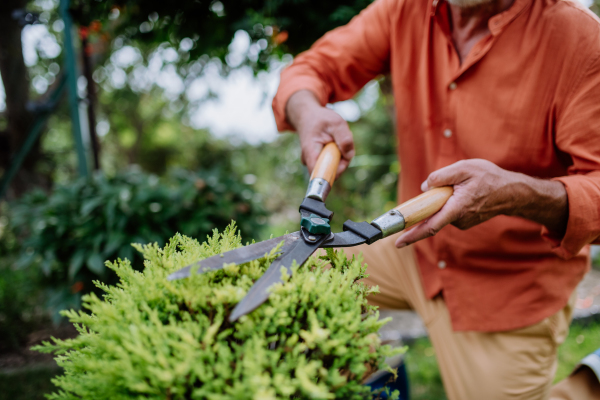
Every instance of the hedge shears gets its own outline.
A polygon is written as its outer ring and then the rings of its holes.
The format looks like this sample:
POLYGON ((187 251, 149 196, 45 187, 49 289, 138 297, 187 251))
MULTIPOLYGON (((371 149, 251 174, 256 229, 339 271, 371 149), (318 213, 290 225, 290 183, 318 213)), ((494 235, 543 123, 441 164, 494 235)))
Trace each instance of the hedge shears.
POLYGON ((371 223, 365 222, 359 223, 349 220, 343 224, 343 232, 331 233, 330 222, 334 214, 325 207, 325 200, 333 184, 341 155, 335 143, 325 145, 318 159, 309 181, 308 189, 299 209, 301 219, 299 231, 295 232, 216 255, 189 265, 169 275, 168 280, 174 280, 188 277, 193 273, 202 273, 221 269, 228 264, 241 264, 265 257, 275 248, 283 242, 279 255, 265 273, 251 288, 245 297, 236 306, 228 319, 232 322, 249 313, 265 302, 269 296, 269 288, 274 284, 281 282, 281 267, 285 268, 289 274, 294 263, 300 266, 316 251, 321 248, 332 248, 351 247, 363 244, 369 244, 410 227, 428 218, 442 208, 453 192, 453 188, 449 186, 434 188, 402 204, 374 219, 371 223))

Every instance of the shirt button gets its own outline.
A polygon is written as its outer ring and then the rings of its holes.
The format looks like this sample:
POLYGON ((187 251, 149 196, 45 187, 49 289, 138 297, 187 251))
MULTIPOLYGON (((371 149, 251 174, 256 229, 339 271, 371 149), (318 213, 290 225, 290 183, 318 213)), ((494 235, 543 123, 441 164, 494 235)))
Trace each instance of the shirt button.
POLYGON ((443 136, 447 138, 450 138, 452 135, 452 131, 449 129, 445 129, 443 133, 443 136))
POLYGON ((440 260, 438 263, 438 268, 442 269, 446 268, 447 265, 445 261, 444 260, 440 260))
POLYGON ((449 84, 449 88, 450 90, 454 90, 458 87, 457 86, 456 82, 453 82, 449 84))

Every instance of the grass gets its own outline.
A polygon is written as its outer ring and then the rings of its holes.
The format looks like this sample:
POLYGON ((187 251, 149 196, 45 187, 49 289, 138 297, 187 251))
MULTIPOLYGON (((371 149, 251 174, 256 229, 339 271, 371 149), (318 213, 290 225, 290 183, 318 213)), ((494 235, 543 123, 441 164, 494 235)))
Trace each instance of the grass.
POLYGON ((445 394, 434 350, 428 338, 422 338, 411 343, 405 356, 405 361, 409 380, 410 400, 445 400, 447 399, 445 394))
POLYGON ((590 323, 579 325, 578 324, 572 325, 567 339, 564 344, 560 347, 558 352, 559 364, 555 380, 557 382, 567 377, 582 358, 600 348, 600 321, 596 321, 590 323))
MULTIPOLYGON (((446 400, 441 378, 433 347, 427 338, 422 338, 409 345, 409 349, 406 355, 406 363, 409 377, 411 400, 446 400)), ((563 345, 559 348, 558 355, 559 364, 555 380, 557 382, 567 377, 581 359, 600 347, 600 321, 572 325, 568 337, 563 345)))

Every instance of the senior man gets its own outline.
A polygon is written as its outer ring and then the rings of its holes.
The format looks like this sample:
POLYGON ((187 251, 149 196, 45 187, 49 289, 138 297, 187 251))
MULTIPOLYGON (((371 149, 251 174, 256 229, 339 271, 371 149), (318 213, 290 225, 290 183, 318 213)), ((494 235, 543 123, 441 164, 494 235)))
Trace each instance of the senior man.
POLYGON ((343 155, 338 172, 344 171, 354 154, 353 136, 344 120, 324 105, 350 98, 369 81, 381 74, 391 73, 396 105, 399 158, 403 166, 399 194, 402 202, 436 186, 454 185, 454 194, 440 212, 408 232, 349 252, 363 252, 370 276, 366 282, 381 289, 371 302, 386 309, 414 308, 423 318, 435 349, 447 394, 450 400, 548 399, 556 367, 556 349, 568 332, 575 288, 589 268, 589 245, 600 238, 600 20, 576 2, 555 0, 377 0, 346 25, 328 33, 284 70, 273 107, 279 131, 296 130, 300 137, 303 161, 311 171, 324 144, 335 140, 343 155))

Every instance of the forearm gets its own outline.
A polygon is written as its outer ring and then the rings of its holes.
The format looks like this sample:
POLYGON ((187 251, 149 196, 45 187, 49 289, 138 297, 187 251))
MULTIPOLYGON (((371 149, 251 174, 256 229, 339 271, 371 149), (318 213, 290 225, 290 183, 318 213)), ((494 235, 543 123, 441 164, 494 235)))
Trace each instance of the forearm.
POLYGON ((506 204, 510 204, 510 207, 505 214, 521 217, 536 222, 545 226, 557 237, 562 237, 565 233, 569 215, 567 191, 561 182, 535 178, 522 174, 514 173, 514 181, 511 185, 513 190, 508 191, 514 199, 510 199, 506 204))
POLYGON ((316 109, 322 107, 319 102, 316 95, 309 90, 304 89, 294 93, 288 100, 285 108, 286 118, 290 125, 298 132, 301 128, 303 119, 316 109))
POLYGON ((413 229, 407 231, 396 240, 396 247, 402 247, 434 235, 446 225, 451 224, 461 229, 468 229, 499 215, 518 216, 542 224, 551 232, 553 237, 561 238, 565 235, 569 216, 567 191, 562 182, 539 179, 503 169, 489 161, 480 159, 461 160, 431 173, 421 187, 424 192, 433 187, 452 185, 454 189, 453 194, 441 210, 422 224, 413 229))

